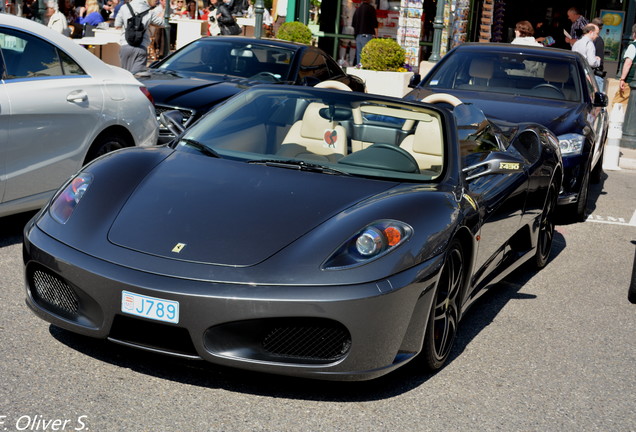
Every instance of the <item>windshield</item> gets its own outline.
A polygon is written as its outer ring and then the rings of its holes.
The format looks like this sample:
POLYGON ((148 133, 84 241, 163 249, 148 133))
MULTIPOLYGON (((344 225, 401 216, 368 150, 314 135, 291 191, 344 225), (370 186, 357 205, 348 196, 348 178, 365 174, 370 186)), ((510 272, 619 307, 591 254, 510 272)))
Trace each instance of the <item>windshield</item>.
POLYGON ((492 53, 464 51, 454 51, 434 74, 429 77, 423 86, 439 89, 454 89, 507 94, 560 100, 575 101, 581 101, 581 86, 575 63, 565 59, 551 58, 513 53, 492 53))
POLYGON ((196 146, 204 145, 220 157, 287 168, 304 169, 338 175, 342 174, 406 180, 426 181, 439 177, 444 169, 445 143, 442 118, 439 112, 429 108, 406 103, 381 101, 368 94, 287 86, 274 88, 259 86, 245 91, 216 108, 185 132, 176 147, 184 151, 197 151, 196 146), (194 148, 190 142, 198 143, 194 148))
POLYGON ((289 79, 291 62, 294 54, 293 50, 259 43, 218 39, 200 39, 180 50, 157 66, 158 71, 175 71, 185 74, 221 74, 253 79, 259 81, 272 83, 285 81, 289 79))

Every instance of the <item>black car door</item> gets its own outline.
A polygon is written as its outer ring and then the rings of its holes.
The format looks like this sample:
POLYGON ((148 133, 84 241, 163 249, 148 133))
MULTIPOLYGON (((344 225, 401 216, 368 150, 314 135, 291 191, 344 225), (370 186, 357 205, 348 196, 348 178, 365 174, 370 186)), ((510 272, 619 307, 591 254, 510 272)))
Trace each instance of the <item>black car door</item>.
POLYGON ((481 224, 475 268, 473 286, 479 287, 482 282, 486 283, 497 274, 507 249, 508 242, 520 228, 524 209, 528 185, 528 177, 524 161, 492 124, 485 119, 478 123, 473 119, 468 125, 460 126, 460 150, 463 168, 467 170, 467 178, 479 170, 471 170, 470 167, 495 158, 509 161, 510 169, 501 169, 467 180, 468 194, 476 204, 481 220, 481 224))

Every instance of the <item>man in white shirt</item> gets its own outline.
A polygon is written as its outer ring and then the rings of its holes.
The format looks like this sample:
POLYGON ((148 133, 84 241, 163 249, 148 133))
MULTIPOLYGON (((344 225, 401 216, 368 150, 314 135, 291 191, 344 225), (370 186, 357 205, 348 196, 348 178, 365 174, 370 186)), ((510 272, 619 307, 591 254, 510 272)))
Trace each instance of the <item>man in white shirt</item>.
MULTIPOLYGON (((600 57, 596 55, 596 48, 594 42, 595 39, 599 36, 600 30, 595 24, 588 24, 582 28, 583 33, 582 37, 573 44, 572 51, 578 52, 584 56, 589 65, 593 68, 599 67, 601 63, 600 57)), ((603 91, 604 83, 602 78, 595 75, 596 80, 601 91, 603 91)))

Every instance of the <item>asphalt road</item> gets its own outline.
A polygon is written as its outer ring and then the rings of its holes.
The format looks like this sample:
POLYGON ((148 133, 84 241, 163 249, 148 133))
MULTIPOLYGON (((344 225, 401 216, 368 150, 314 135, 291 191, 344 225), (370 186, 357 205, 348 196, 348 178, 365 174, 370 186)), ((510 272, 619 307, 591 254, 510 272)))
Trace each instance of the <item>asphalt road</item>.
POLYGON ((482 298, 464 319, 448 366, 433 376, 409 368, 374 381, 363 383, 328 383, 257 374, 145 353, 67 333, 36 318, 25 306, 21 254, 21 227, 26 221, 26 216, 0 218, 0 431, 154 431, 574 431, 636 431, 636 306, 626 301, 636 243, 636 171, 612 171, 602 184, 594 187, 589 206, 592 214, 586 223, 559 224, 552 260, 538 275, 525 269, 513 274, 482 298))

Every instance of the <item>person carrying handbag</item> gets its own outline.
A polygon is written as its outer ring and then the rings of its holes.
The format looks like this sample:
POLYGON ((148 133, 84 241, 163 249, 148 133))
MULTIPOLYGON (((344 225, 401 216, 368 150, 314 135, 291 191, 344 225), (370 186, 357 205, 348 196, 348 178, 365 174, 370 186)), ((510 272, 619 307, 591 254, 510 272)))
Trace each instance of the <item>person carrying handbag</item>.
POLYGON ((237 35, 241 34, 241 29, 231 14, 229 9, 222 0, 212 0, 212 2, 216 7, 214 12, 216 15, 216 20, 218 24, 220 29, 221 35, 237 35))

